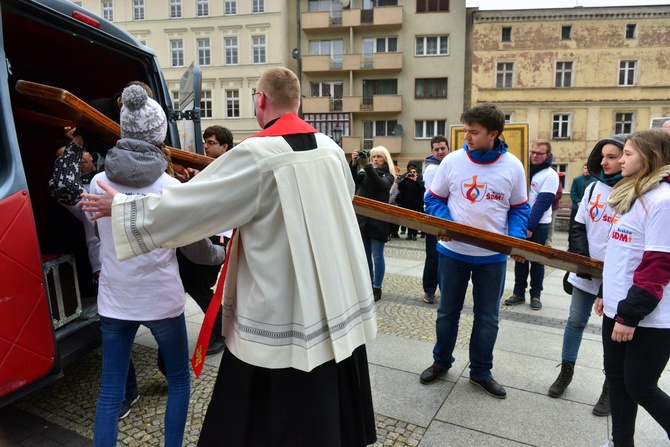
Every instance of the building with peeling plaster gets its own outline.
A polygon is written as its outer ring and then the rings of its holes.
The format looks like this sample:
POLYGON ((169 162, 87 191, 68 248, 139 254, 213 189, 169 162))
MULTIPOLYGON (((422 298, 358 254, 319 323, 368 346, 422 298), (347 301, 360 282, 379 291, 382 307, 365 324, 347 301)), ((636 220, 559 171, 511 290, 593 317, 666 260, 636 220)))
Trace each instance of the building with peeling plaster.
POLYGON ((471 62, 471 88, 465 104, 493 102, 502 108, 511 122, 528 122, 530 140, 546 138, 551 141, 557 170, 564 173, 568 188, 574 177, 581 174, 581 166, 597 141, 615 133, 628 132, 648 128, 653 118, 670 116, 670 6, 630 6, 618 7, 488 11, 468 10, 468 30, 471 62))

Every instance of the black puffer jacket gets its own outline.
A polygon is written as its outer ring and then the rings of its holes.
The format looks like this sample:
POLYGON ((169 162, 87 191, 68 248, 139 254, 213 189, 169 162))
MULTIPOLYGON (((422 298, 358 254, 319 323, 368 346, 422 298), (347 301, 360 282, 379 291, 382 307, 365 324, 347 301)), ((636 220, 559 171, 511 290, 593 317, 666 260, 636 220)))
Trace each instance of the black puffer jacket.
MULTIPOLYGON (((395 180, 393 175, 389 171, 388 165, 384 164, 381 168, 375 168, 369 163, 365 168, 365 173, 358 173, 358 164, 351 167, 356 187, 356 195, 389 204, 390 190, 393 185, 395 180)), ((386 242, 389 234, 389 226, 387 222, 359 215, 357 215, 358 223, 362 236, 386 242)))

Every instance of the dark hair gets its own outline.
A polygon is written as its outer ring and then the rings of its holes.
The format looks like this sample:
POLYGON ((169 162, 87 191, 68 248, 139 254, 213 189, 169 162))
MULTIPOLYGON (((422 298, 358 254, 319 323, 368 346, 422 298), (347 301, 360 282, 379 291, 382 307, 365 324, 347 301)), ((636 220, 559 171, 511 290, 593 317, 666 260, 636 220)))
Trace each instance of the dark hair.
POLYGON ((435 143, 445 142, 447 146, 448 147, 449 147, 449 143, 446 137, 442 135, 436 135, 430 140, 431 150, 435 143))
POLYGON ((220 145, 228 144, 228 149, 232 149, 233 145, 233 137, 232 132, 228 129, 222 126, 214 125, 214 126, 207 127, 203 133, 203 137, 206 138, 213 136, 216 138, 220 145))
POLYGON ((489 131, 498 131, 498 138, 503 133, 505 122, 505 118, 504 113, 493 104, 489 103, 474 106, 462 113, 461 118, 461 122, 465 124, 479 123, 489 131))

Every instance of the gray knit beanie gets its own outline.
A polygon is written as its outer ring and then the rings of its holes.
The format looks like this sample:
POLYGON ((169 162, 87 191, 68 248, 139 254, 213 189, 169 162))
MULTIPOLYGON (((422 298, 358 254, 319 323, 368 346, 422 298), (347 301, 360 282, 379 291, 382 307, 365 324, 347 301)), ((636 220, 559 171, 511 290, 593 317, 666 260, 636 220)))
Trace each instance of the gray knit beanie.
POLYGON ((140 85, 130 85, 123 90, 122 95, 122 99, 123 105, 121 109, 120 116, 121 138, 129 138, 144 141, 155 145, 159 145, 164 142, 167 131, 167 121, 166 116, 160 105, 154 100, 148 97, 147 93, 140 85))

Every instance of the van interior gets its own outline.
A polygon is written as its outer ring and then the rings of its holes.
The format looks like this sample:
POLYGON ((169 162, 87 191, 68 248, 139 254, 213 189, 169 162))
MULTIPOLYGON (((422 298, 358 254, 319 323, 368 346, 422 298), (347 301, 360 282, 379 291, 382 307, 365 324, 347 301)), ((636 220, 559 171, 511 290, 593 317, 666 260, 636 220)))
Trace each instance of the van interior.
MULTIPOLYGON (((10 74, 8 80, 13 117, 36 224, 37 235, 43 256, 63 254, 73 254, 76 260, 78 281, 85 314, 96 311, 94 286, 81 222, 49 196, 48 183, 52 176, 57 141, 64 139, 64 130, 56 112, 17 92, 15 87, 18 80, 30 81, 64 89, 85 101, 115 96, 129 81, 140 80, 167 97, 153 54, 147 51, 136 40, 112 25, 92 15, 103 24, 98 29, 73 18, 73 14, 81 18, 88 13, 70 2, 43 0, 33 1, 3 0, 0 5, 2 16, 2 42, 10 74), (35 112, 54 117, 53 123, 48 120, 38 120, 22 111, 35 112)), ((67 353, 61 352, 61 360, 66 361, 67 353)))

